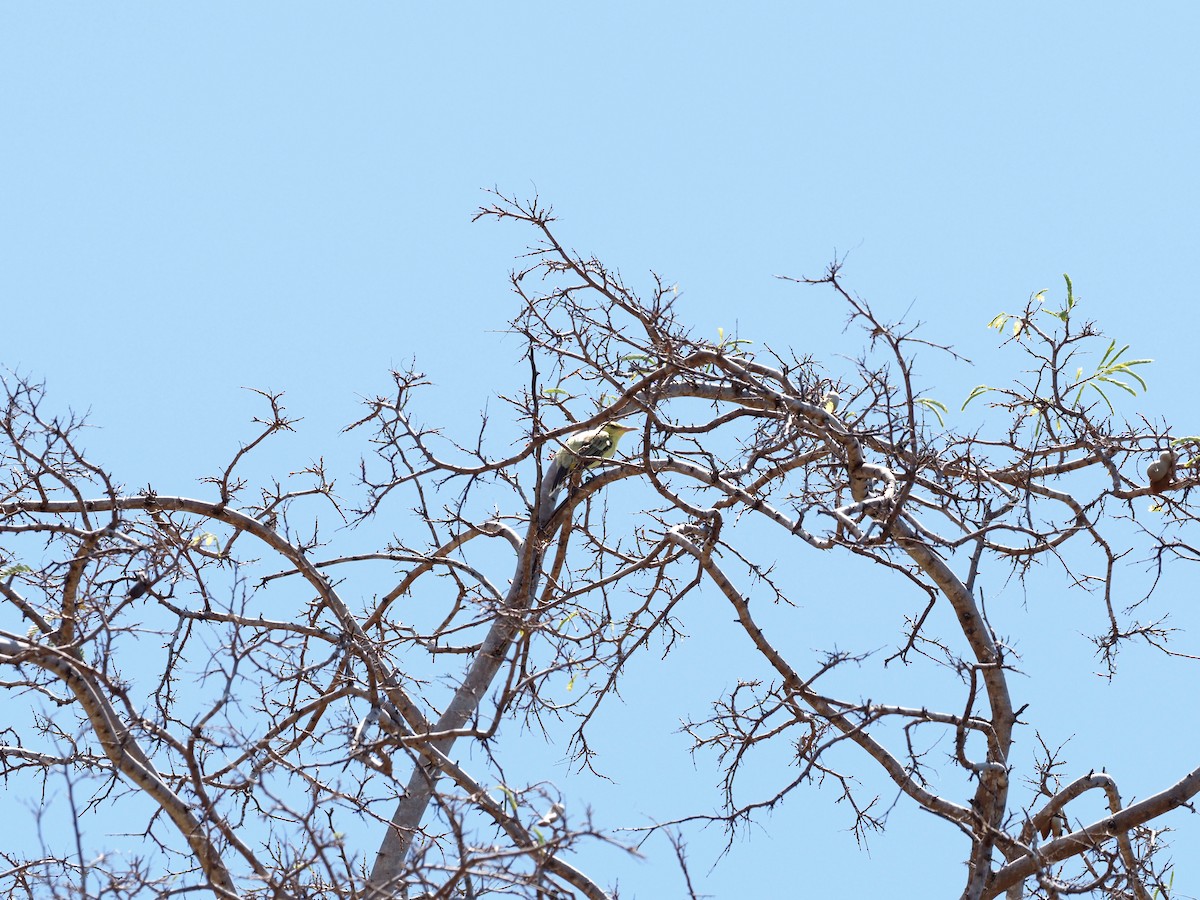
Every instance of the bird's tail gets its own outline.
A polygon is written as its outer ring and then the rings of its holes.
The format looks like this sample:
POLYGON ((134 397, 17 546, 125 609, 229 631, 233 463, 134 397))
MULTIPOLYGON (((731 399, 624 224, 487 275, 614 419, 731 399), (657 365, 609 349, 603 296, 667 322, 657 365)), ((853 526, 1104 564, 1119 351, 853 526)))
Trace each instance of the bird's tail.
POLYGON ((562 478, 561 468, 557 462, 552 460, 545 470, 539 490, 539 528, 545 528, 556 510, 557 498, 562 486, 561 482, 562 478))

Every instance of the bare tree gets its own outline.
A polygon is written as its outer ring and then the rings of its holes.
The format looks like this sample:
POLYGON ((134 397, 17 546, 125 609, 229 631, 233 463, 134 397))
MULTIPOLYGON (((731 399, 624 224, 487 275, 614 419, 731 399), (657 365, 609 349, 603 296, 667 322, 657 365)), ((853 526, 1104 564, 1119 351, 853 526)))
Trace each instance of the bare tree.
POLYGON ((522 306, 511 327, 527 348, 528 382, 504 396, 506 416, 525 435, 514 451, 497 454, 486 417, 469 445, 418 422, 419 371, 393 372, 394 392, 374 399, 350 430, 370 436, 357 502, 338 495, 322 464, 254 488, 241 473, 263 442, 293 426, 277 394, 261 395, 269 413, 198 499, 126 487, 82 451, 82 419, 49 414, 41 387, 16 374, 6 379, 0 592, 11 609, 0 638, 9 716, 0 753, 9 794, 61 798, 74 834, 48 828, 41 855, 5 851, 0 883, 14 896, 132 897, 206 890, 219 897, 609 897, 605 873, 579 871, 567 854, 589 840, 628 846, 564 804, 552 783, 508 784, 502 726, 537 731, 556 721, 572 722, 569 750, 581 767, 591 765, 591 729, 638 654, 672 649, 701 596, 727 603, 760 668, 687 728, 697 748, 717 751, 724 782, 718 811, 644 828, 668 836, 681 863, 688 823, 720 821, 732 831, 812 783, 835 784, 863 834, 884 824, 859 775, 874 771, 911 803, 954 826, 968 861, 962 897, 1166 897, 1170 869, 1154 821, 1200 792, 1200 769, 1164 775, 1160 794, 1126 805, 1118 779, 1049 746, 1031 771, 1013 769, 1013 733, 1027 726, 1009 681, 1018 656, 988 620, 983 586, 1057 565, 1104 610, 1095 644, 1110 673, 1128 640, 1171 652, 1165 623, 1134 618, 1166 564, 1195 560, 1192 441, 1146 419, 1119 422, 1111 393, 1138 392, 1140 364, 1080 319, 1070 281, 1060 310, 1036 295, 1021 312, 995 319, 1024 374, 1005 387, 977 386, 967 400, 990 408, 986 426, 965 434, 945 425, 946 404, 918 390, 915 351, 945 351, 908 326, 887 324, 843 285, 837 263, 808 283, 829 289, 864 333, 863 356, 835 375, 813 360, 733 338, 697 339, 677 317, 669 284, 640 297, 612 270, 561 245, 548 209, 498 196, 479 216, 520 222, 538 241, 510 282, 522 306), (799 653, 772 628, 793 604, 797 581, 782 554, 812 566, 836 556, 884 574, 903 597, 902 625, 880 666, 923 667, 942 674, 952 706, 917 697, 880 701, 833 694, 834 673, 867 657, 853 652, 799 653), (419 532, 355 553, 334 552, 326 524, 398 522, 401 503, 415 509, 419 532), (743 802, 737 789, 747 758, 774 743, 792 748, 773 795, 743 802), (621 454, 571 461, 570 436, 617 421, 637 428, 621 454), (84 843, 82 822, 111 821, 142 840, 142 852, 111 857, 84 843), (1119 597, 1114 575, 1132 548, 1152 564, 1145 596, 1119 597), (1081 819, 1079 798, 1100 792, 1110 813, 1081 819), (565 704, 549 685, 566 674, 581 687, 565 704), (488 763, 471 772, 456 751, 469 742, 488 763), (944 736, 954 751, 935 766, 928 749, 944 736), (554 492, 539 487, 555 454, 554 492))

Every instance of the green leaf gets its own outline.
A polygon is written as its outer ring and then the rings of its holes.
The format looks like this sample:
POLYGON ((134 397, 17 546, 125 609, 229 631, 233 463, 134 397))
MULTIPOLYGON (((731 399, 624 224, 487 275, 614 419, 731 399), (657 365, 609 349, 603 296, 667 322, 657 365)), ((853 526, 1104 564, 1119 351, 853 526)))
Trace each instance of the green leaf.
POLYGON ((1098 365, 1098 370, 1113 362, 1128 349, 1129 344, 1124 347, 1113 356, 1113 352, 1117 342, 1113 339, 1104 353, 1098 365))
POLYGON ((915 400, 915 404, 923 406, 932 411, 937 418, 941 426, 945 425, 944 415, 947 411, 946 405, 935 399, 922 397, 915 400))
POLYGON ((1116 370, 1122 374, 1131 377, 1139 383, 1143 392, 1148 389, 1147 384, 1143 378, 1135 371, 1123 365, 1116 370))
POLYGON ((1138 381, 1143 391, 1149 390, 1146 381, 1135 371, 1130 366, 1152 362, 1152 360, 1134 360, 1121 364, 1116 370, 1138 381))
POLYGON ((1009 317, 1007 314, 1002 312, 993 318, 988 324, 989 329, 994 328, 998 330, 1002 330, 1007 322, 1009 317))
POLYGON ((652 371, 658 363, 654 357, 644 354, 631 353, 620 357, 621 361, 629 364, 628 368, 627 377, 634 379, 652 371))
POLYGON ((0 578, 5 578, 20 574, 27 574, 33 571, 29 566, 22 564, 15 564, 4 569, 0 570, 0 578))
POLYGON ((1097 376, 1096 380, 1115 385, 1126 391, 1136 397, 1137 392, 1125 383, 1109 376, 1097 376))
POLYGON ((1115 414, 1115 410, 1107 395, 1100 387, 1093 382, 1089 382, 1088 386, 1089 386, 1099 393, 1104 400, 1110 411, 1110 414, 1115 414))
POLYGON ((1147 384, 1143 378, 1131 368, 1134 366, 1143 365, 1153 362, 1150 358, 1137 359, 1120 362, 1121 356, 1130 348, 1127 344, 1119 350, 1115 350, 1116 342, 1112 341, 1106 351, 1096 369, 1097 376, 1111 375, 1116 373, 1133 378, 1139 383, 1143 391, 1147 390, 1147 384))
POLYGON ((1024 328, 1025 324, 1023 319, 1018 318, 1015 322, 1013 328, 1013 337, 1019 337, 1024 328))
MULTIPOLYGON (((1068 323, 1071 312, 1076 302, 1071 281, 1068 276, 1064 273, 1067 285, 1067 297, 1066 306, 1060 310, 1054 310, 1044 309, 1042 311, 1054 316, 1059 319, 1064 323, 1068 323)), ((1048 291, 1044 290, 1035 295, 1035 299, 1039 302, 1044 302, 1045 295, 1048 291)))
POLYGON ((497 786, 502 793, 504 797, 509 803, 511 807, 513 816, 516 816, 519 812, 518 804, 516 794, 504 784, 502 783, 497 786))
POLYGON ((1146 381, 1133 367, 1149 364, 1154 360, 1146 358, 1122 360, 1122 356, 1130 349, 1128 344, 1118 347, 1116 340, 1111 340, 1102 355, 1093 374, 1086 378, 1082 377, 1082 366, 1076 371, 1076 380, 1080 387, 1073 404, 1079 407, 1085 387, 1090 387, 1096 390, 1108 406, 1111 413, 1116 412, 1106 392, 1099 387, 1099 383, 1112 384, 1136 397, 1137 391, 1127 380, 1133 380, 1142 391, 1149 389, 1146 381))
POLYGON ((961 410, 965 410, 968 404, 977 397, 994 389, 984 384, 980 384, 972 390, 962 405, 961 410))

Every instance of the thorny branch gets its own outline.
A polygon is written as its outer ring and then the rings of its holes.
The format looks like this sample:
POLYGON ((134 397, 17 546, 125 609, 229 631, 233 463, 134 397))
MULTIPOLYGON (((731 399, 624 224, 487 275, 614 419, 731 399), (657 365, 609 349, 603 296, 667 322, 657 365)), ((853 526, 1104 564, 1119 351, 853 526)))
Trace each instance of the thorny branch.
POLYGON ((15 374, 6 379, 0 519, 0 595, 12 615, 0 639, 7 689, 29 712, 5 726, 0 758, 10 784, 49 784, 58 772, 92 793, 73 815, 93 817, 112 804, 140 812, 147 850, 122 865, 65 846, 31 856, 8 853, 0 884, 31 896, 55 880, 116 884, 130 897, 174 883, 228 897, 609 896, 600 878, 564 859, 585 841, 616 842, 549 784, 510 785, 504 771, 506 739, 517 732, 562 736, 581 770, 597 766, 591 736, 640 655, 669 653, 705 622, 699 598, 721 598, 737 626, 742 664, 758 667, 684 730, 722 768, 720 807, 642 829, 666 838, 691 895, 682 826, 717 820, 734 831, 809 785, 834 784, 860 840, 887 825, 871 785, 884 778, 902 798, 949 824, 968 861, 962 897, 1166 896, 1170 868, 1153 822, 1200 792, 1200 771, 1179 774, 1157 795, 1126 806, 1114 774, 1085 769, 1063 783, 1069 763, 1049 748, 1021 787, 1011 752, 1022 712, 1009 676, 1020 660, 986 613, 983 586, 1014 577, 1036 592, 1038 567, 1058 566, 1077 590, 1099 598, 1095 645, 1110 674, 1131 639, 1173 654, 1164 621, 1136 618, 1169 563, 1195 562, 1192 443, 1145 419, 1121 422, 1103 389, 1127 372, 1108 348, 1092 376, 1082 374, 1100 334, 1073 305, 1050 311, 1039 297, 1001 323, 1025 373, 1012 384, 971 392, 989 411, 987 426, 959 434, 921 391, 916 350, 954 351, 927 340, 915 325, 888 324, 842 283, 840 262, 805 284, 829 289, 866 337, 864 354, 836 376, 814 358, 770 351, 737 337, 695 338, 676 313, 674 288, 656 277, 647 297, 634 293, 614 270, 561 244, 549 209, 499 196, 478 217, 519 222, 537 236, 510 283, 521 307, 510 328, 525 341, 530 381, 506 395, 501 441, 488 415, 464 443, 420 422, 416 404, 428 381, 415 369, 393 372, 391 393, 373 398, 348 430, 367 432, 372 451, 357 468, 361 498, 346 507, 320 462, 251 493, 242 463, 296 423, 273 393, 256 432, 208 482, 210 500, 126 488, 81 450, 82 419, 47 414, 43 388, 15 374), (845 696, 839 673, 875 663, 873 651, 831 650, 815 656, 787 634, 802 618, 795 575, 780 559, 863 569, 894 583, 899 630, 885 665, 929 667, 948 678, 956 702, 940 710, 918 698, 845 696), (538 488, 546 463, 575 432, 618 420, 638 427, 617 455, 571 477, 561 497, 538 488), (1131 551, 1155 567, 1141 597, 1125 601, 1131 551), (750 778, 758 754, 778 743, 791 748, 791 764, 750 778), (1080 797, 1102 791, 1110 813, 1098 822, 1080 819, 1080 797), (319 504, 338 517, 357 528, 330 541, 319 529, 319 504), (455 750, 469 741, 488 771, 469 775, 455 750), (393 537, 365 548, 352 543, 384 521, 393 537), (410 506, 417 531, 402 539, 400 502, 410 506), (930 754, 941 736, 954 748, 940 769, 930 754))

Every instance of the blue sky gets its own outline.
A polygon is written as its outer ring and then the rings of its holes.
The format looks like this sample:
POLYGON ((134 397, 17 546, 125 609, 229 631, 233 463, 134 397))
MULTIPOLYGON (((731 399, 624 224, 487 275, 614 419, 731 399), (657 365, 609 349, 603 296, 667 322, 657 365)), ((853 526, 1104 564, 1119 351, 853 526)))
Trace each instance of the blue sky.
MULTIPOLYGON (((773 277, 818 275, 835 254, 847 254, 846 281, 887 317, 925 321, 927 338, 953 344, 978 363, 974 369, 929 358, 925 384, 953 407, 998 364, 987 320, 1071 273, 1088 317, 1154 363, 1150 392, 1125 412, 1169 417, 1183 433, 1198 433, 1193 388, 1198 131, 1196 46, 1200 9, 1193 4, 1043 3, 461 4, 9 4, 0 7, 0 303, 4 316, 4 365, 47 382, 53 404, 92 411, 92 451, 127 484, 187 495, 248 435, 258 406, 242 386, 286 390, 288 410, 305 422, 263 460, 263 469, 293 470, 324 454, 348 481, 357 443, 337 430, 358 415, 358 399, 387 389, 387 369, 415 358, 436 384, 425 396, 424 419, 469 438, 488 399, 523 384, 519 343, 501 332, 516 308, 505 275, 533 236, 510 226, 470 222, 487 186, 554 205, 562 239, 647 285, 651 269, 681 286, 681 311, 700 334, 724 330, 813 353, 836 371, 860 344, 830 296, 773 277)), ((1083 633, 1098 611, 1060 591, 1051 597, 1014 597, 1013 629, 1026 630, 1030 675, 1080 679, 1056 714, 1064 737, 1078 732, 1077 774, 1105 766, 1142 798, 1195 764, 1195 731, 1170 685, 1197 677, 1194 666, 1131 650, 1115 683, 1098 680, 1083 633), (1148 734, 1170 763, 1149 767, 1142 745, 1148 734)), ((720 898, 835 884, 844 895, 934 896, 959 889, 963 849, 949 829, 898 803, 891 830, 858 850, 833 793, 812 792, 770 817, 706 877, 706 891, 720 898), (913 862, 914 849, 932 846, 939 872, 913 862), (930 880, 904 895, 905 872, 930 880)), ((646 815, 638 758, 622 745, 623 727, 658 728, 672 747, 679 717, 702 714, 708 694, 662 704, 664 672, 649 666, 613 724, 614 785, 571 779, 580 802, 646 815)), ((663 846, 655 862, 632 867, 601 857, 592 872, 620 871, 623 897, 679 893, 663 846)), ((666 670, 687 684, 721 636, 698 612, 695 641, 666 670)), ((712 808, 716 774, 702 761, 665 806, 712 808)), ((1178 813, 1177 860, 1200 859, 1200 825, 1178 813)), ((833 637, 857 624, 820 610, 819 572, 808 608, 833 637)), ((1195 595, 1185 587, 1157 601, 1186 623, 1195 595)), ((708 874, 711 845, 698 837, 693 862, 708 874)), ((1185 862, 1176 883, 1196 889, 1200 873, 1185 862)), ((561 765, 542 777, 565 781, 561 765)))

